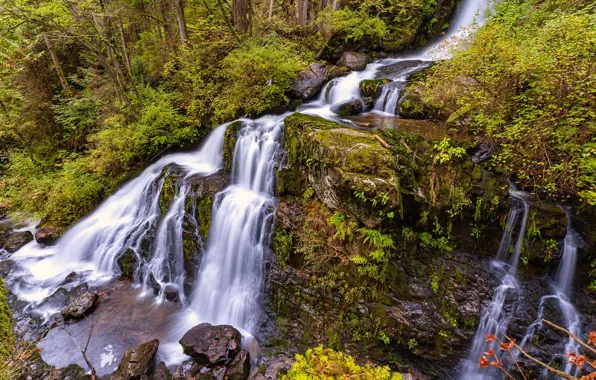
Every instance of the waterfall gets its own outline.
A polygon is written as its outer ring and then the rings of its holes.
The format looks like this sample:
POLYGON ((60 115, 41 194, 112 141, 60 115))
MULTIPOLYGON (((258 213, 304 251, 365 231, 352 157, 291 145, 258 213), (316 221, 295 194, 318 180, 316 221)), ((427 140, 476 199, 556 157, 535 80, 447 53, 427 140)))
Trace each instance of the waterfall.
MULTIPOLYGON (((577 336, 581 336, 581 323, 579 314, 573 305, 570 301, 571 290, 576 268, 577 254, 577 250, 581 245, 581 239, 573 228, 571 214, 568 208, 561 207, 565 212, 567 220, 567 230, 566 235, 563 241, 563 247, 560 261, 555 278, 556 280, 553 286, 553 294, 541 297, 537 317, 533 323, 527 329, 525 335, 520 344, 522 348, 529 342, 533 340, 537 331, 542 327, 542 321, 544 310, 544 305, 547 300, 556 300, 564 320, 565 326, 568 330, 577 336)), ((574 351, 579 352, 579 345, 576 341, 569 337, 561 357, 565 358, 564 354, 574 351)), ((565 360, 564 371, 569 374, 574 370, 574 366, 565 360)), ((574 374, 571 375, 577 376, 577 367, 574 374)))
POLYGON ((485 343, 485 335, 493 334, 503 341, 509 324, 510 315, 503 310, 508 295, 512 293, 518 294, 520 288, 515 276, 526 229, 529 210, 529 205, 526 199, 527 194, 511 188, 509 192, 514 203, 509 213, 504 231, 497 254, 497 261, 492 265, 501 272, 501 284, 496 288, 492 299, 488 307, 484 310, 467 357, 463 363, 459 379, 464 380, 479 380, 489 378, 498 378, 499 370, 494 368, 484 369, 478 369, 478 361, 484 352, 491 348, 498 352, 498 342, 485 343), (524 214, 518 231, 518 236, 508 264, 504 262, 511 246, 512 240, 512 232, 516 225, 520 211, 524 214), (522 203, 521 209, 516 203, 522 203))
MULTIPOLYGON (((94 285, 105 283, 120 273, 116 261, 127 249, 138 250, 141 243, 149 231, 155 227, 161 215, 159 207, 159 196, 164 182, 160 177, 163 168, 174 163, 185 171, 188 175, 208 175, 218 171, 223 167, 221 155, 226 125, 222 125, 213 131, 203 144, 203 148, 195 152, 172 154, 164 157, 144 170, 139 176, 129 182, 100 205, 94 212, 67 231, 53 247, 43 247, 32 241, 10 257, 17 265, 8 277, 11 290, 22 300, 31 302, 33 307, 44 300, 61 286, 68 288, 84 282, 94 285), (61 285, 65 278, 71 271, 81 274, 79 280, 66 286, 61 285)), ((178 264, 170 264, 173 255, 168 250, 177 243, 171 241, 177 234, 171 233, 179 218, 178 208, 173 205, 159 228, 159 238, 146 271, 154 274, 157 280, 178 283, 178 269, 173 269, 178 264)), ((183 204, 182 196, 176 200, 183 204)), ((181 259, 174 257, 175 262, 181 259)))
POLYGON ((377 111, 392 115, 398 115, 398 106, 400 102, 403 90, 400 86, 396 86, 390 87, 388 85, 384 85, 382 89, 382 93, 375 103, 374 110, 377 111))

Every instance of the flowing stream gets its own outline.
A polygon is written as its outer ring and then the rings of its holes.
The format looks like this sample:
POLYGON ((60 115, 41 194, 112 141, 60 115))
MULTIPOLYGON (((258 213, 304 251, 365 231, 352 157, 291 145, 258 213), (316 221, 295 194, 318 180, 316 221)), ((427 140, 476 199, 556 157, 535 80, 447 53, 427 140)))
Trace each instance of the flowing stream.
POLYGON ((494 266, 501 274, 501 283, 495 290, 492 300, 484 311, 472 342, 468 357, 464 360, 460 376, 460 380, 479 380, 489 378, 500 378, 500 370, 495 368, 483 369, 478 369, 478 361, 484 352, 491 348, 498 352, 499 343, 495 341, 486 344, 485 339, 486 334, 492 334, 502 341, 504 340, 511 316, 514 311, 508 312, 504 309, 508 295, 519 297, 520 288, 516 276, 516 271, 525 234, 529 210, 529 205, 526 199, 528 194, 513 189, 509 189, 513 204, 508 216, 504 233, 502 237, 494 266), (508 262, 505 261, 510 251, 515 228, 519 223, 517 238, 508 262), (518 222, 521 215, 521 223, 518 222))
MULTIPOLYGON (((553 286, 553 294, 544 296, 540 300, 537 316, 535 320, 528 328, 525 335, 520 344, 523 349, 528 343, 532 343, 537 331, 542 327, 542 321, 544 314, 545 303, 551 300, 555 300, 561 312, 566 328, 571 332, 577 336, 581 336, 581 323, 579 314, 573 305, 570 301, 571 290, 575 274, 577 257, 577 250, 581 245, 581 239, 572 227, 572 218, 569 209, 561 207, 565 212, 567 219, 567 231, 563 243, 563 248, 561 258, 553 286)), ((574 351, 579 353, 579 346, 577 342, 571 338, 568 338, 564 351, 560 353, 561 358, 565 358, 564 354, 574 351)), ((577 376, 577 372, 572 364, 565 361, 565 365, 563 370, 567 373, 577 376)))
MULTIPOLYGON (((250 338, 255 333, 260 314, 260 300, 263 283, 263 253, 269 242, 273 228, 276 203, 274 195, 276 167, 283 150, 280 145, 285 115, 267 116, 254 120, 242 119, 244 127, 237 134, 230 185, 215 196, 210 229, 204 248, 204 254, 190 297, 184 298, 185 277, 182 226, 188 214, 185 207, 189 190, 188 177, 212 175, 223 168, 222 153, 226 124, 219 126, 205 140, 201 149, 193 152, 167 155, 150 166, 101 204, 94 212, 67 231, 53 247, 43 247, 33 241, 11 256, 15 264, 6 282, 18 298, 29 303, 29 310, 46 318, 58 312, 58 307, 50 307, 44 301, 61 287, 68 290, 83 282, 95 287, 104 284, 121 274, 116 260, 128 249, 134 250, 140 263, 134 278, 147 290, 156 282, 160 289, 159 300, 167 287, 178 290, 183 306, 176 312, 169 336, 170 340, 160 346, 161 358, 172 364, 181 360, 181 348, 176 342, 186 330, 200 322, 232 324, 250 338), (172 164, 182 169, 186 177, 178 182, 173 201, 164 213, 160 208, 159 199, 164 183, 164 168, 172 164), (141 246, 150 239, 150 257, 143 257, 141 246), (64 279, 73 272, 77 273, 76 281, 64 285, 64 279)), ((388 84, 377 110, 395 115, 407 75, 420 67, 420 61, 450 58, 449 49, 455 41, 469 33, 475 23, 483 20, 487 5, 486 0, 463 0, 447 33, 418 52, 372 62, 365 69, 334 80, 325 87, 318 99, 303 106, 300 112, 336 119, 336 115, 329 110, 332 104, 359 97, 359 84, 362 80, 376 78, 382 67, 404 61, 417 61, 388 84), (390 90, 390 84, 399 90, 390 90)), ((514 271, 503 278, 503 291, 495 296, 504 299, 505 289, 516 288, 514 271)), ((491 329, 494 324, 501 326, 500 317, 496 311, 481 322, 491 329)), ((113 356, 113 346, 103 348, 113 356)), ((191 215, 196 228, 196 215, 191 215)))

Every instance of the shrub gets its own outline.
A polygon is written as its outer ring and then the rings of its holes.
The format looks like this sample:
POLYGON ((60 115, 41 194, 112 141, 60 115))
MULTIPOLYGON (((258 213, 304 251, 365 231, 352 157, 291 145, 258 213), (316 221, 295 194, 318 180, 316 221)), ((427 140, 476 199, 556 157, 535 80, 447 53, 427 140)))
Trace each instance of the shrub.
POLYGON ((388 367, 374 367, 369 365, 361 366, 355 363, 354 359, 350 356, 319 345, 314 349, 308 349, 304 355, 296 355, 296 361, 284 379, 291 380, 296 380, 319 379, 323 380, 340 379, 349 379, 401 380, 402 376, 398 373, 391 373, 388 367))
POLYGON ((225 78, 226 84, 214 100, 215 115, 221 120, 229 120, 243 114, 258 114, 288 104, 293 81, 306 64, 302 56, 298 52, 298 47, 288 42, 284 42, 273 36, 263 40, 252 39, 246 42, 243 46, 229 54, 223 61, 220 75, 225 78))

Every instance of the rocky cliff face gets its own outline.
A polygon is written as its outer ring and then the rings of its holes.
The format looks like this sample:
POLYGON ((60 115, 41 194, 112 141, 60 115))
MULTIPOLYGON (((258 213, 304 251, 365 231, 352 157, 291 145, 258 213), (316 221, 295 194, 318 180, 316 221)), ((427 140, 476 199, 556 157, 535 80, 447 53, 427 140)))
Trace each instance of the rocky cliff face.
MULTIPOLYGON (((509 208, 507 183, 472 162, 469 154, 475 149, 471 140, 427 140, 393 130, 355 130, 317 117, 295 114, 285 120, 286 160, 278 175, 279 204, 274 242, 268 260, 267 304, 259 339, 263 347, 290 353, 319 344, 346 351, 360 358, 390 365, 405 372, 407 366, 415 366, 431 377, 440 378, 464 357, 483 309, 490 301, 500 277, 491 270, 490 262, 496 253, 502 229, 501 223, 509 208)), ((534 232, 527 233, 524 254, 526 264, 520 278, 529 295, 522 308, 516 311, 516 334, 527 327, 536 316, 535 298, 550 292, 548 281, 539 277, 556 269, 558 247, 549 253, 551 241, 560 241, 565 235, 566 218, 559 209, 535 201, 530 222, 534 232)), ((594 323, 588 312, 594 305, 588 293, 577 291, 578 307, 584 312, 586 324, 594 323)), ((506 308, 512 308, 517 304, 510 299, 506 308)))

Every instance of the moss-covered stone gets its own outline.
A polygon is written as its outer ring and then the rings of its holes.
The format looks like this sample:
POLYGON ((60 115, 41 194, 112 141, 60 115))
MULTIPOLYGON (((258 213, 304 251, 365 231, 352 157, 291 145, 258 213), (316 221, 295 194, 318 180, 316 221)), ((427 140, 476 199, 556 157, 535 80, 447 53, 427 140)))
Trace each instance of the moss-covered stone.
POLYGON ((390 79, 375 79, 371 80, 364 80, 359 83, 360 95, 363 97, 368 97, 376 99, 381 95, 382 91, 382 85, 390 82, 390 79))
POLYGON ((133 249, 129 248, 117 259, 117 263, 122 271, 122 275, 130 279, 134 279, 134 274, 136 270, 138 261, 137 256, 133 249))
POLYGON ((300 165, 306 168, 308 180, 319 198, 327 207, 359 220, 369 227, 377 227, 380 221, 375 206, 382 205, 391 208, 397 207, 399 202, 399 192, 396 161, 391 152, 382 146, 371 133, 353 130, 319 117, 298 114, 294 114, 285 119, 286 148, 288 155, 288 167, 284 170, 295 170, 294 166, 300 165))
POLYGON ((430 106, 422 100, 419 94, 413 92, 409 92, 405 97, 401 103, 399 107, 399 115, 405 118, 416 119, 431 119, 439 117, 438 110, 430 106))
POLYGON ((161 178, 163 178, 163 184, 159 196, 159 204, 162 215, 164 215, 171 204, 173 200, 176 193, 177 189, 176 177, 172 173, 170 167, 165 167, 162 172, 161 178))
POLYGON ((208 234, 210 227, 211 221, 211 217, 213 205, 213 194, 206 194, 198 200, 197 205, 196 214, 197 212, 197 221, 199 228, 199 232, 203 241, 207 241, 208 234))
POLYGON ((224 143, 222 155, 222 158, 224 162, 224 167, 227 172, 231 171, 233 163, 233 159, 237 138, 238 133, 243 125, 241 121, 236 121, 231 123, 227 126, 226 131, 224 137, 224 143))
POLYGON ((7 302, 7 291, 5 287, 2 279, 0 277, 0 361, 7 356, 10 352, 14 344, 14 340, 12 320, 12 314, 7 302))

